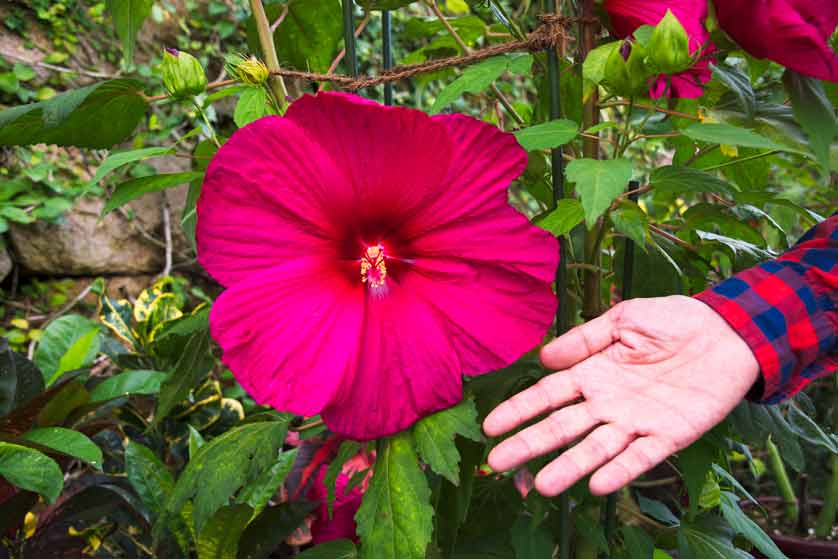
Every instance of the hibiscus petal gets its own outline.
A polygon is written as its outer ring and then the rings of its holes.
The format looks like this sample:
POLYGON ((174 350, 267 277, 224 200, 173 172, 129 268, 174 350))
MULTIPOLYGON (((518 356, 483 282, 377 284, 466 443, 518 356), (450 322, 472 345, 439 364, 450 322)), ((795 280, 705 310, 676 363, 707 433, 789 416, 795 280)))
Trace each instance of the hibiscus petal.
POLYGON ((423 112, 399 107, 385 107, 355 95, 322 91, 315 96, 306 95, 294 102, 287 111, 286 117, 306 130, 345 172, 355 196, 355 202, 350 206, 352 221, 374 223, 384 220, 394 228, 399 226, 426 200, 438 197, 441 183, 448 168, 453 148, 445 128, 423 112))
POLYGON ((342 205, 342 197, 350 196, 345 178, 326 153, 296 124, 280 117, 265 117, 237 131, 214 157, 207 171, 197 209, 197 228, 196 233, 199 261, 212 276, 225 286, 230 286, 252 274, 315 250, 323 250, 334 245, 334 208, 342 205))
MULTIPOLYGON (((496 263, 442 257, 417 260, 415 264, 416 272, 406 278, 405 289, 420 295, 443 316, 447 336, 457 353, 464 374, 477 375, 504 368, 541 343, 554 318, 557 307, 557 299, 549 283, 520 273, 506 266, 501 255, 496 263)), ((555 270, 555 255, 551 269, 555 270)))
POLYGON ((363 338, 356 369, 345 381, 332 403, 321 414, 330 430, 356 440, 365 440, 393 434, 407 428, 420 418, 456 404, 462 397, 461 364, 448 336, 443 317, 419 295, 406 286, 392 280, 388 282, 386 295, 376 296, 369 291, 366 296, 363 338))
POLYGON ((213 305, 210 317, 211 334, 224 350, 222 360, 231 370, 237 380, 257 403, 302 415, 316 415, 331 401, 345 376, 350 376, 357 363, 363 315, 363 289, 360 283, 354 284, 330 270, 335 264, 314 258, 300 258, 258 273, 223 292, 213 305))
POLYGON ((801 73, 820 79, 838 81, 838 56, 827 42, 838 24, 838 3, 833 0, 764 0, 757 2, 739 0, 715 1, 717 16, 721 27, 745 50, 756 57, 769 59, 801 73), (742 13, 747 13, 749 17, 743 18, 742 13))

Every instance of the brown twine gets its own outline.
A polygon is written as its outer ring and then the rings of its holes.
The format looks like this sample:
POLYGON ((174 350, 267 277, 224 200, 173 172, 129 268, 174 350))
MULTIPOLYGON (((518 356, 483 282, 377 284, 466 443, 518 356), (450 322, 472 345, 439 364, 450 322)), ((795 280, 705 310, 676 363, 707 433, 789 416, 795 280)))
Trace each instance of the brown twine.
POLYGON ((526 39, 507 42, 487 47, 467 54, 432 60, 420 63, 398 66, 374 76, 355 77, 338 74, 326 74, 282 69, 270 73, 284 77, 331 83, 344 90, 354 91, 404 79, 419 75, 453 67, 466 66, 503 54, 526 51, 534 53, 561 46, 566 36, 566 27, 575 24, 599 24, 599 19, 587 17, 576 17, 553 14, 543 14, 539 16, 541 23, 526 39))

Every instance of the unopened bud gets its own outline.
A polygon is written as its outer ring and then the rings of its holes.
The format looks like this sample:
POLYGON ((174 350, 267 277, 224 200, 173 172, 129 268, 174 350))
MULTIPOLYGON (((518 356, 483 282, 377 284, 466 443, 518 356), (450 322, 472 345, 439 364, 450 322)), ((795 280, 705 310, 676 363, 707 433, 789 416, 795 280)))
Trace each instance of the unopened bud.
POLYGON ((200 94, 206 90, 207 80, 204 70, 199 61, 190 54, 169 48, 164 53, 160 69, 165 87, 170 94, 175 97, 186 97, 200 94))
POLYGON ((647 60, 650 67, 657 73, 670 75, 685 71, 691 67, 695 62, 690 52, 688 35, 684 27, 673 13, 667 9, 666 15, 656 26, 647 45, 648 56, 647 60))
POLYGON ((246 84, 255 86, 264 84, 268 80, 270 73, 266 65, 260 60, 254 56, 246 57, 242 55, 238 55, 228 58, 226 66, 228 72, 239 81, 246 84))

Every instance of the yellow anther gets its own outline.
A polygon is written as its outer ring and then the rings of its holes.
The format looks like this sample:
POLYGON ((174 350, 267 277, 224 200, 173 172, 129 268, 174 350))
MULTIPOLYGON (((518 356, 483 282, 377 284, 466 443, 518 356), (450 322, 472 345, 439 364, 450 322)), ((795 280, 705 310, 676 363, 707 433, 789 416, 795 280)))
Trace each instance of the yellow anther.
POLYGON ((362 283, 366 283, 372 287, 382 287, 385 283, 387 271, 383 246, 372 246, 367 248, 361 258, 360 271, 362 283))

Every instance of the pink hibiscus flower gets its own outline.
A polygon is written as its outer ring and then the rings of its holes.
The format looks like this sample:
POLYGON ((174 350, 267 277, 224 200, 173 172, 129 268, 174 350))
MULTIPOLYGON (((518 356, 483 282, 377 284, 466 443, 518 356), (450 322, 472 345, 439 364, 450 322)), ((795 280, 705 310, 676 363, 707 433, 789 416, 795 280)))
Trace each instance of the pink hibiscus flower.
POLYGON ((715 7, 720 26, 745 50, 756 57, 769 59, 803 74, 825 80, 838 81, 838 54, 830 47, 829 40, 838 25, 838 0, 716 0, 715 7))
POLYGON ((355 516, 362 502, 363 496, 367 489, 372 472, 371 468, 374 461, 373 457, 365 453, 359 453, 344 464, 337 478, 335 485, 335 497, 331 515, 329 514, 327 489, 325 483, 325 477, 329 464, 322 465, 307 495, 308 499, 319 502, 311 528, 312 540, 315 545, 337 539, 350 539, 357 542, 355 516), (347 491, 350 482, 353 476, 364 471, 368 471, 366 477, 360 484, 347 491))
POLYGON ((621 38, 628 37, 641 25, 657 25, 669 9, 684 27, 689 39, 689 46, 692 54, 702 49, 702 57, 690 70, 671 76, 659 76, 650 87, 650 95, 654 98, 658 98, 668 93, 668 97, 681 98, 697 98, 703 94, 703 84, 707 83, 712 77, 710 62, 706 57, 716 49, 709 41, 709 34, 704 24, 708 14, 706 0, 606 0, 605 7, 615 32, 621 38))
POLYGON ((458 403, 462 396, 462 374, 475 375, 505 367, 539 343, 551 323, 557 302, 550 286, 559 256, 556 238, 536 227, 507 203, 507 187, 526 168, 526 154, 512 135, 462 114, 431 117, 417 110, 382 106, 351 94, 323 93, 294 101, 284 117, 265 117, 237 131, 219 151, 208 168, 198 206, 198 261, 227 289, 214 304, 210 319, 211 333, 223 350, 223 360, 256 402, 301 415, 321 414, 330 430, 360 441, 400 432, 422 417, 458 403))

